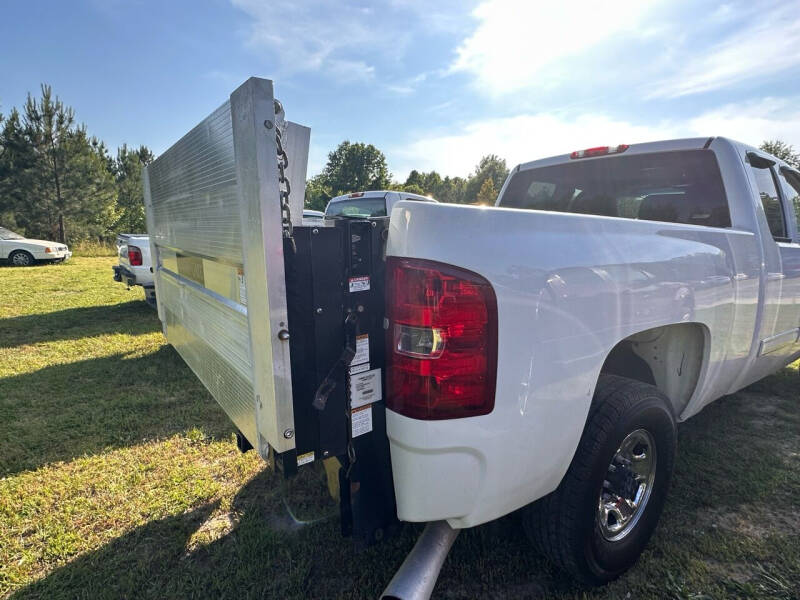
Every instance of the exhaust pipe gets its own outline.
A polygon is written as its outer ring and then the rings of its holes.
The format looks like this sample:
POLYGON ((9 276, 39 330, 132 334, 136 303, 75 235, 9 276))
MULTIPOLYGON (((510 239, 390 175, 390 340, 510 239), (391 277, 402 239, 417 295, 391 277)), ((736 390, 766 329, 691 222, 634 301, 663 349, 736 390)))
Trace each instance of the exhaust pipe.
POLYGON ((450 527, 446 521, 438 521, 428 523, 415 545, 402 564, 381 596, 381 600, 428 600, 432 593, 442 567, 451 547, 460 531, 450 527))

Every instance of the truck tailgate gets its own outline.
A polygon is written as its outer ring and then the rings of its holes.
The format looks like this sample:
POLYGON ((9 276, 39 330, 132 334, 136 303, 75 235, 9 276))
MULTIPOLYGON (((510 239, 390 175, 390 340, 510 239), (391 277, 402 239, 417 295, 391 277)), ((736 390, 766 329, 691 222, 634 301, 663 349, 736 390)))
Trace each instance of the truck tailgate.
MULTIPOLYGON (((310 130, 292 123, 283 123, 281 114, 276 115, 271 81, 251 78, 235 91, 227 101, 145 169, 145 200, 159 315, 167 338, 249 441, 264 456, 270 447, 279 452, 294 449, 294 429, 284 270, 282 217, 279 192, 276 129, 281 128, 285 145, 293 146, 297 157, 288 173, 297 203, 302 201, 310 130)), ((294 219, 299 223, 302 211, 297 206, 294 219)))

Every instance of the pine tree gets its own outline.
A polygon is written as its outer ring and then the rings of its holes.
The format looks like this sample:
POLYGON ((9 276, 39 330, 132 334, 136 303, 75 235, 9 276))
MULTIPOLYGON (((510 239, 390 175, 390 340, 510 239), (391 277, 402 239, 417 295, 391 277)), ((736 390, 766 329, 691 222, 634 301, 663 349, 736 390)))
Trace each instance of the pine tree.
POLYGON ((477 199, 476 197, 477 204, 486 206, 495 204, 497 195, 492 178, 487 176, 483 182, 477 194, 477 199))
POLYGON ((113 178, 109 170, 110 158, 103 143, 88 135, 85 127, 76 125, 73 110, 52 94, 50 86, 42 85, 40 100, 29 94, 21 115, 14 109, 4 124, 0 145, 3 149, 0 170, 0 209, 13 213, 15 223, 23 228, 28 236, 54 238, 62 242, 89 237, 102 237, 107 235, 114 218, 115 191, 113 178))
POLYGON ((112 227, 115 232, 144 233, 146 229, 145 209, 144 205, 142 169, 154 159, 153 153, 145 146, 141 146, 137 149, 130 149, 124 144, 118 149, 116 158, 113 162, 113 168, 115 175, 116 199, 115 219, 112 227))
POLYGON ((475 169, 467 181, 466 190, 466 202, 471 203, 479 201, 477 197, 481 187, 484 183, 487 177, 492 178, 492 184, 495 190, 500 190, 509 173, 505 160, 493 154, 490 154, 482 157, 475 169))

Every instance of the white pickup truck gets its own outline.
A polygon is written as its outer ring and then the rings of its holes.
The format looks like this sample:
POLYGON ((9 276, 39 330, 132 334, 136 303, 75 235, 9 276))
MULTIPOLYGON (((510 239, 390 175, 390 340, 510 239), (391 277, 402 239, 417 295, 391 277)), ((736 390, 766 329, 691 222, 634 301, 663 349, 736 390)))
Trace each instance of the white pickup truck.
POLYGON ((388 240, 387 311, 393 350, 388 357, 387 422, 399 518, 410 521, 446 520, 456 528, 475 526, 523 507, 527 532, 556 563, 584 582, 595 584, 613 579, 633 564, 656 526, 670 480, 676 446, 676 426, 715 399, 734 392, 783 367, 800 357, 800 172, 754 148, 723 138, 707 138, 596 148, 524 164, 513 169, 493 208, 403 203, 394 208, 388 240))
POLYGON ((349 217, 359 216, 368 218, 372 217, 389 216, 397 203, 406 200, 437 203, 435 199, 425 196, 408 192, 383 190, 371 190, 369 191, 360 191, 334 197, 328 203, 324 214, 326 218, 333 218, 342 216, 349 217))
POLYGON ((118 234, 116 243, 119 264, 112 267, 114 281, 126 284, 129 289, 135 286, 140 286, 144 289, 146 302, 152 306, 156 307, 156 298, 151 257, 151 253, 149 236, 145 234, 118 234))
POLYGON ((800 356, 800 172, 757 149, 720 137, 592 148, 520 165, 512 170, 493 208, 399 201, 387 217, 325 219, 319 226, 290 226, 286 152, 301 163, 308 147, 306 129, 283 120, 269 80, 250 79, 224 105, 145 169, 146 200, 161 318, 166 336, 239 427, 242 449, 251 446, 288 476, 304 465, 321 460, 338 475, 343 532, 373 540, 382 539, 391 519, 431 523, 385 593, 386 598, 422 598, 428 595, 456 533, 521 509, 528 535, 558 565, 586 584, 602 584, 619 576, 635 562, 655 528, 667 494, 676 450, 676 426, 710 403, 786 366, 800 356), (208 155, 215 158, 214 170, 203 170, 208 155))

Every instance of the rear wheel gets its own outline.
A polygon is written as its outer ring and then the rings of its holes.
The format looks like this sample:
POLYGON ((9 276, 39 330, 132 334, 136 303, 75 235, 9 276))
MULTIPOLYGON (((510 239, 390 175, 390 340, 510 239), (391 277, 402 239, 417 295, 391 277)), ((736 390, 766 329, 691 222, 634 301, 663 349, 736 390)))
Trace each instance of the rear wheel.
POLYGON ((12 252, 9 256, 9 261, 12 265, 17 266, 30 266, 34 264, 34 259, 32 255, 28 252, 23 250, 17 250, 12 252))
POLYGON ((526 508, 523 513, 524 528, 536 545, 555 563, 585 584, 598 585, 615 579, 634 564, 654 531, 664 503, 673 467, 676 444, 676 424, 667 398, 654 386, 621 377, 603 375, 598 384, 588 420, 572 462, 558 489, 526 508))

